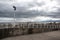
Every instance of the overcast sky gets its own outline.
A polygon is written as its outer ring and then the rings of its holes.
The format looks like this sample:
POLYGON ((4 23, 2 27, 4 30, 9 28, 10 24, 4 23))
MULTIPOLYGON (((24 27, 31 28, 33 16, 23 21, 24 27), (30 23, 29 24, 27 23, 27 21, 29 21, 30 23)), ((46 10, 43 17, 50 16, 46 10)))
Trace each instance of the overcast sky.
POLYGON ((14 19, 13 20, 14 11, 12 6, 15 5, 17 9, 15 12, 16 16, 15 14, 16 21, 25 22, 29 21, 28 22, 32 21, 30 22, 35 22, 48 21, 52 21, 53 19, 53 21, 57 20, 55 21, 60 20, 60 0, 0 0, 0 22, 13 21, 14 19))

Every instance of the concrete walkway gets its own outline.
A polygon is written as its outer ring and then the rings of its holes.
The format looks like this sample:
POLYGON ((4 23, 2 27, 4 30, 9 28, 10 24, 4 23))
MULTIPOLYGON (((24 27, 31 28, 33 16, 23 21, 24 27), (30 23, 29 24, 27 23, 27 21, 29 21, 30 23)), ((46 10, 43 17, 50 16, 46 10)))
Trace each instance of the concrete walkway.
POLYGON ((25 35, 21 36, 11 37, 3 39, 1 40, 60 40, 60 31, 54 31, 50 32, 42 33, 37 34, 25 35))

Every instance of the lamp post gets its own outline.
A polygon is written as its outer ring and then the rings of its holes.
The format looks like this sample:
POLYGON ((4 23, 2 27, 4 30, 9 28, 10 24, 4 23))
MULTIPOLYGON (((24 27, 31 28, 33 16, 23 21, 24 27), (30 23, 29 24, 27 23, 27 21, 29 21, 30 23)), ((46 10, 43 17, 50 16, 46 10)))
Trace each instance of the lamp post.
POLYGON ((14 27, 15 25, 16 20, 15 17, 16 7, 14 6, 13 5, 14 11, 14 27))
POLYGON ((14 0, 13 1, 13 5, 14 13, 13 17, 14 15, 14 26, 15 28, 16 19, 15 19, 16 7, 14 4, 15 3, 14 0))
MULTIPOLYGON (((14 15, 14 26, 13 24, 14 28, 12 32, 13 35, 16 35, 15 30, 14 32, 15 28, 16 21, 15 16, 16 10, 16 6, 13 5, 14 13, 13 17, 14 15)), ((13 2, 14 4, 14 0, 13 0, 13 2)))

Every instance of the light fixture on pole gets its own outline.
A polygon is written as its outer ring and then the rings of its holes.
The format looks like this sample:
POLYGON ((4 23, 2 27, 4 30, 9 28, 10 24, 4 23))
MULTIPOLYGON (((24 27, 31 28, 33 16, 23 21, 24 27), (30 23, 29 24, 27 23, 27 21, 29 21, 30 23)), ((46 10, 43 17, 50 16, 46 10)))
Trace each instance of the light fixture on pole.
POLYGON ((14 6, 13 5, 14 11, 14 27, 15 25, 15 20, 16 22, 15 15, 16 7, 14 6))
MULTIPOLYGON (((15 23, 16 19, 15 18, 16 6, 13 5, 14 13, 14 25, 15 27, 15 23)), ((13 0, 13 4, 14 4, 14 0, 13 0)))

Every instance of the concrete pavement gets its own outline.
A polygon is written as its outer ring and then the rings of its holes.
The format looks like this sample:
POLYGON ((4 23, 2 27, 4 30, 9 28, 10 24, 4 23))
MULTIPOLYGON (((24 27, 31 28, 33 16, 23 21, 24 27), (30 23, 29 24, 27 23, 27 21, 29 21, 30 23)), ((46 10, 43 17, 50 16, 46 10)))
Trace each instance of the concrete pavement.
POLYGON ((28 35, 18 36, 14 37, 10 37, 2 39, 3 40, 60 40, 60 31, 53 31, 51 32, 41 33, 28 35))

